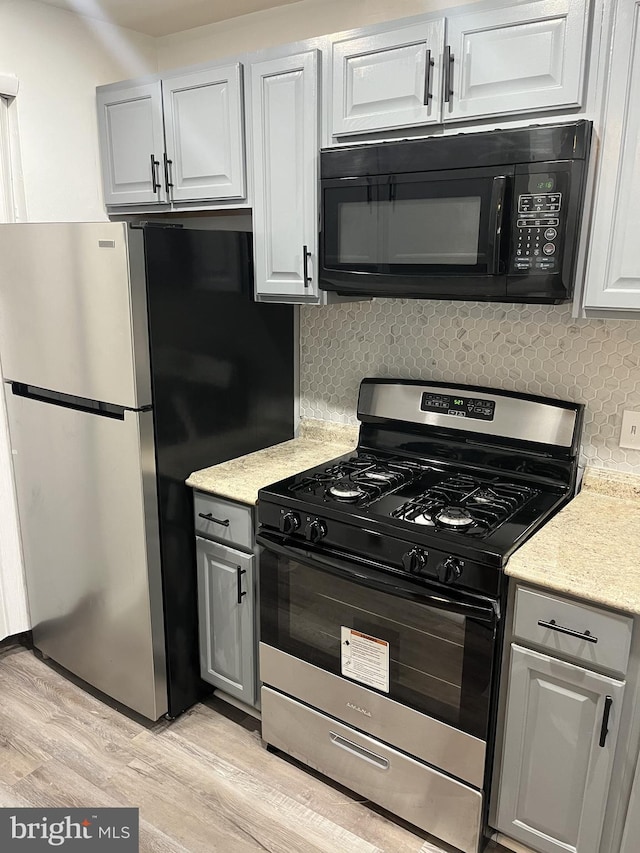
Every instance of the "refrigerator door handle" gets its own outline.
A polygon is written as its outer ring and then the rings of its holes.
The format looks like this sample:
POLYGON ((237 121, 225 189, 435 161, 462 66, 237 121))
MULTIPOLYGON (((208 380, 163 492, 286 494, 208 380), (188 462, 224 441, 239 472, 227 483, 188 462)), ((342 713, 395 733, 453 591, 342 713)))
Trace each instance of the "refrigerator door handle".
POLYGON ((115 419, 124 420, 126 408, 113 404, 65 394, 47 389, 16 382, 10 382, 12 394, 18 396, 44 403, 115 419))

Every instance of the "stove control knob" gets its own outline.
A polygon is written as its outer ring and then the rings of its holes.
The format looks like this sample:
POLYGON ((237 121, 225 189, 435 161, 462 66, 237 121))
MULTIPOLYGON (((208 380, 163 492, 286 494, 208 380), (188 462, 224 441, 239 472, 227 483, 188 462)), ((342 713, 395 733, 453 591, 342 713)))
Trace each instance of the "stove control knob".
POLYGON ((402 556, 402 563, 405 570, 411 573, 419 573, 426 567, 427 561, 427 553, 418 548, 413 548, 402 556))
POLYGON ((317 543, 326 536, 327 532, 326 523, 317 518, 308 522, 305 529, 305 538, 312 543, 317 543))
POLYGON ((441 583, 452 584, 456 582, 460 577, 462 573, 464 563, 460 560, 452 556, 448 556, 438 567, 437 572, 438 579, 441 583))
POLYGON ((300 518, 298 514, 291 511, 288 511, 281 515, 279 526, 281 531, 287 535, 290 535, 296 532, 300 526, 300 518))

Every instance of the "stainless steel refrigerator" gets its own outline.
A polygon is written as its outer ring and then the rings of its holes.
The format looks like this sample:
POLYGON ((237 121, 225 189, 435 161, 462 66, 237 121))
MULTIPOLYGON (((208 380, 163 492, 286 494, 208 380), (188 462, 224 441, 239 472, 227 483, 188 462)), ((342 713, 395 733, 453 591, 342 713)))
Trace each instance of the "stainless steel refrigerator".
POLYGON ((0 344, 34 647, 103 693, 150 719, 180 714, 207 690, 199 675, 196 574, 191 494, 184 481, 191 471, 288 439, 293 435, 294 375, 294 318, 291 306, 258 304, 253 301, 250 234, 118 223, 0 225, 0 344))

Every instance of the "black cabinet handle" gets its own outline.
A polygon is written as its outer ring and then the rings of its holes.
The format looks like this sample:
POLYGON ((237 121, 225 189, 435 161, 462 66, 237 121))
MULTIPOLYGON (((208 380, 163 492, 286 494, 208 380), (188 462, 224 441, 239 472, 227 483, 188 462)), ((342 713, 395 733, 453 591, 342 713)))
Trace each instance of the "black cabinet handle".
POLYGON ((444 102, 449 103, 454 93, 452 88, 453 76, 453 66, 454 58, 449 45, 446 45, 444 53, 444 102))
POLYGON ((549 621, 539 620, 538 623, 539 626, 585 640, 594 644, 598 642, 598 638, 591 635, 590 631, 586 629, 583 633, 575 630, 558 625, 554 619, 549 621))
POLYGON ((170 189, 174 186, 170 179, 170 168, 172 165, 172 160, 168 158, 165 151, 164 155, 164 168, 165 182, 167 195, 168 197, 170 193, 170 189))
POLYGON ((230 521, 229 519, 222 520, 214 518, 211 513, 198 513, 199 517, 204 519, 221 525, 225 527, 229 527, 230 521))
POLYGON ((432 98, 431 85, 431 70, 434 64, 432 59, 431 50, 426 50, 426 57, 425 79, 424 100, 424 104, 427 105, 432 98))
POLYGON ((308 249, 308 245, 303 245, 303 274, 304 288, 308 287, 311 282, 311 279, 308 274, 308 261, 311 256, 311 253, 308 249))
POLYGON ((246 570, 242 570, 240 565, 236 567, 237 577, 237 604, 242 604, 242 597, 248 593, 242 590, 242 575, 246 574, 246 570))
POLYGON ((156 167, 160 165, 158 160, 156 160, 154 154, 151 154, 150 157, 151 166, 152 182, 152 188, 154 193, 157 193, 161 185, 157 180, 156 167))
POLYGON ((607 695, 605 699, 604 709, 600 733, 599 745, 602 749, 605 745, 607 736, 609 730, 608 726, 611 709, 613 703, 613 699, 611 696, 607 695))

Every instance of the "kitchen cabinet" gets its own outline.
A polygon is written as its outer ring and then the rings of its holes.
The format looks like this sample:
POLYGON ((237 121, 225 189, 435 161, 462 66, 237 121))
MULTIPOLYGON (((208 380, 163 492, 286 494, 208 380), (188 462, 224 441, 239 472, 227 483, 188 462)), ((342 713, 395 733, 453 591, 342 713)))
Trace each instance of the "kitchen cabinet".
POLYGON ((510 114, 574 108, 582 104, 589 11, 589 0, 537 0, 486 11, 457 14, 452 9, 449 17, 418 21, 401 28, 385 29, 332 39, 331 76, 332 88, 331 137, 419 125, 426 126, 510 114))
POLYGON ((318 49, 254 63, 251 67, 251 105, 254 181, 253 228, 256 295, 262 297, 301 302, 319 302, 317 273, 318 241, 319 70, 320 56, 318 49))
POLYGON ((248 705, 255 706, 257 701, 257 571, 253 540, 253 508, 196 491, 194 497, 197 564, 199 637, 201 678, 215 687, 248 705))
POLYGON ((172 76, 149 83, 99 87, 97 91, 98 120, 105 202, 106 206, 141 205, 146 207, 174 202, 217 202, 246 197, 242 72, 241 62, 172 76))
POLYGON ((373 35, 334 41, 332 45, 332 135, 368 132, 403 126, 432 124, 441 122, 441 57, 444 40, 444 17, 400 29, 393 29, 373 35))
POLYGON ((167 186, 172 202, 217 199, 240 199, 245 197, 245 164, 242 77, 242 64, 235 63, 203 71, 166 78, 162 81, 167 163, 167 186))
POLYGON ((99 87, 97 91, 98 126, 102 166, 104 200, 106 205, 151 205, 167 202, 166 190, 159 174, 165 149, 164 145, 161 82, 156 81, 137 85, 126 85, 122 87, 99 87))
POLYGON ((616 5, 614 19, 600 143, 600 157, 587 265, 584 304, 586 311, 640 311, 640 254, 638 250, 638 235, 640 231, 640 78, 640 0, 619 0, 616 5))
POLYGON ((503 735, 497 777, 495 827, 502 833, 541 853, 598 853, 619 727, 631 638, 632 618, 520 587, 516 590, 513 636, 508 652, 507 689, 503 735))
POLYGON ((589 10, 588 0, 540 0, 494 10, 450 16, 447 21, 447 41, 449 49, 444 56, 444 122, 580 106, 582 102, 589 10))

